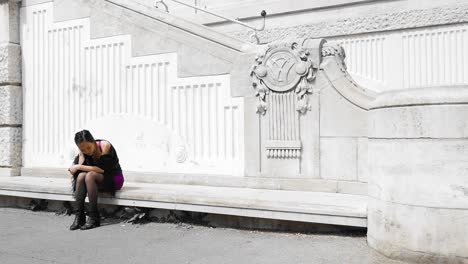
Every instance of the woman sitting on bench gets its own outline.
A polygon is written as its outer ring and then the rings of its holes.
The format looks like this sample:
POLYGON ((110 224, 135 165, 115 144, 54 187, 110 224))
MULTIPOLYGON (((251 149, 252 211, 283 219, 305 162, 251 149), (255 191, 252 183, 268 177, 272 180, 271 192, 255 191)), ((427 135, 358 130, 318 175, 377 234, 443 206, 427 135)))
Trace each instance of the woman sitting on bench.
POLYGON ((88 130, 82 130, 75 134, 75 142, 80 150, 80 154, 75 158, 74 163, 68 171, 73 175, 72 180, 74 195, 77 205, 76 217, 73 223, 70 227, 70 231, 78 229, 84 230, 94 228, 100 226, 100 217, 97 206, 98 195, 98 191, 105 192, 110 192, 114 198, 116 190, 121 190, 124 180, 118 157, 116 152, 112 145, 107 141, 103 140, 95 140, 88 130), (89 214, 88 221, 86 221, 84 206, 86 194, 88 194, 89 204, 89 214))

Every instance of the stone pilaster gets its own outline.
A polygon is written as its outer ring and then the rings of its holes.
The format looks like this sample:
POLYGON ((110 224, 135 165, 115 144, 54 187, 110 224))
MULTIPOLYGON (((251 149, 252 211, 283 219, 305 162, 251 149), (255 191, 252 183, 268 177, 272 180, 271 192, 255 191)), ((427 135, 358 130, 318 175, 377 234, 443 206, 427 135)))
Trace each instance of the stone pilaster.
POLYGON ((0 176, 16 176, 20 174, 22 150, 22 98, 21 75, 21 52, 19 32, 19 13, 20 3, 16 0, 0 0, 0 176))

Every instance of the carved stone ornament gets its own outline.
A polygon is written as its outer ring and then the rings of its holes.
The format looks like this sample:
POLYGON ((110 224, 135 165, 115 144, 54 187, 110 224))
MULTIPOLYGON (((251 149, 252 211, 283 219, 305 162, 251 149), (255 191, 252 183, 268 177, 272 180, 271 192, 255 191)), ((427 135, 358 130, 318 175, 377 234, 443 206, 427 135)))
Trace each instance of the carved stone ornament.
POLYGON ((339 44, 335 43, 336 44, 329 44, 327 43, 322 47, 321 54, 323 58, 330 57, 338 57, 337 62, 340 68, 344 75, 348 80, 350 82, 357 86, 359 85, 355 82, 355 80, 348 74, 347 69, 345 62, 344 63, 346 56, 345 51, 343 47, 339 44))
POLYGON ((340 58, 341 64, 341 69, 344 73, 346 70, 346 66, 344 62, 346 56, 344 48, 339 44, 335 44, 329 45, 331 44, 325 44, 322 49, 322 57, 338 56, 340 58))
POLYGON ((186 146, 180 145, 176 147, 176 161, 179 163, 183 163, 187 160, 188 154, 185 147, 186 146))
POLYGON ((265 53, 257 56, 251 71, 251 75, 253 79, 253 87, 256 91, 256 95, 259 101, 257 107, 257 113, 263 114, 267 111, 266 96, 272 91, 279 93, 289 92, 294 89, 297 96, 297 111, 303 114, 310 108, 308 102, 308 94, 312 94, 312 87, 311 82, 315 79, 318 68, 317 63, 311 60, 309 50, 305 48, 299 47, 298 43, 294 42, 289 46, 281 45, 271 46, 265 53))

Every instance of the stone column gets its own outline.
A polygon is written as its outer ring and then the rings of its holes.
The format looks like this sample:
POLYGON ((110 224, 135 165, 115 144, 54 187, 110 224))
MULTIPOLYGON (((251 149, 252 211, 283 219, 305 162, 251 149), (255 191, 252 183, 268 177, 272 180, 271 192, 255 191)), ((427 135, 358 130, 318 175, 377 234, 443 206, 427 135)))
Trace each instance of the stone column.
POLYGON ((16 176, 20 175, 21 160, 22 154, 22 108, 21 63, 21 53, 19 29, 19 15, 20 1, 14 0, 0 0, 0 176, 16 176))
POLYGON ((421 263, 468 263, 468 103, 468 86, 455 86, 395 91, 381 94, 374 102, 369 113, 369 193, 370 199, 368 209, 368 244, 380 252, 390 257, 414 261, 421 263))

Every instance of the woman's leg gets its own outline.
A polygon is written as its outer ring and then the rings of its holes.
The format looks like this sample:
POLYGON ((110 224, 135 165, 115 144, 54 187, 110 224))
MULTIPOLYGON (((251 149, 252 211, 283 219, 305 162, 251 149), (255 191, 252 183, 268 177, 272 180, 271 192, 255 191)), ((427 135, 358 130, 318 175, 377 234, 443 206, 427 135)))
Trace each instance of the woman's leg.
POLYGON ((77 206, 75 219, 73 223, 70 227, 70 230, 75 230, 79 228, 83 225, 84 225, 86 219, 85 218, 84 207, 86 195, 85 177, 87 173, 86 172, 82 172, 77 176, 75 184, 75 192, 74 194, 77 206))
POLYGON ((86 187, 88 192, 88 196, 90 205, 90 211, 93 211, 94 208, 96 212, 97 210, 98 188, 96 185, 104 180, 104 175, 96 172, 88 172, 86 175, 85 179, 86 187))
POLYGON ((75 199, 77 203, 77 210, 84 210, 84 203, 86 196, 86 192, 85 177, 87 173, 88 172, 83 172, 79 174, 76 180, 75 189, 75 199))
POLYGON ((98 195, 98 189, 97 184, 104 180, 104 175, 99 173, 93 172, 88 172, 85 177, 85 181, 86 187, 88 193, 89 205, 89 217, 90 215, 89 221, 80 229, 89 229, 100 225, 99 216, 97 205, 98 195))

